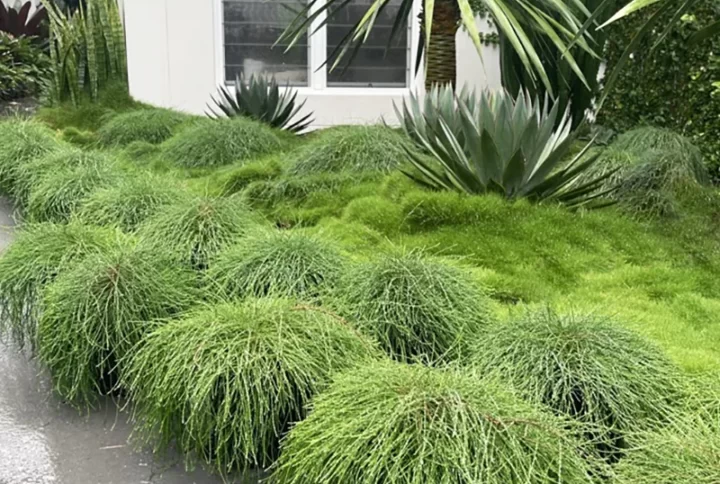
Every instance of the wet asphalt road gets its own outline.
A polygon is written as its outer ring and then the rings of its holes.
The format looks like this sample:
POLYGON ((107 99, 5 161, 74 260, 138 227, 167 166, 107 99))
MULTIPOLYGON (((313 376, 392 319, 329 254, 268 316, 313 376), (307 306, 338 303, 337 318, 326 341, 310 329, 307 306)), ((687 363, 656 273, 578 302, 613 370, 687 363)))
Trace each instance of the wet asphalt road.
MULTIPOLYGON (((150 452, 138 453, 127 443, 131 430, 126 413, 120 413, 112 401, 108 400, 97 410, 82 414, 64 404, 52 395, 48 378, 36 364, 14 348, 0 344, 0 484, 144 484, 219 484, 223 481, 200 470, 190 473, 185 472, 181 459, 177 454, 156 459, 150 452)), ((12 241, 12 227, 11 208, 5 200, 0 199, 0 252, 12 241)), ((245 482, 258 482, 254 479, 245 482)))

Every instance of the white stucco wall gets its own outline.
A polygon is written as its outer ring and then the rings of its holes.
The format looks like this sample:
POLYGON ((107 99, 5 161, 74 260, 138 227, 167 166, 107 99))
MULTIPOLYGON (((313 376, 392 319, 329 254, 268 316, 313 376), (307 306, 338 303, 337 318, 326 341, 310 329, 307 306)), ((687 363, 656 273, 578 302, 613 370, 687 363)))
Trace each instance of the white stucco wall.
MULTIPOLYGON (((222 81, 222 51, 219 14, 216 0, 124 0, 124 12, 127 35, 129 78, 131 94, 139 100, 155 105, 196 113, 204 113, 210 98, 222 81)), ((322 127, 337 124, 370 123, 384 119, 390 123, 394 120, 393 102, 402 102, 402 94, 391 94, 391 91, 345 90, 341 93, 329 89, 318 91, 306 89, 301 97, 307 98, 307 108, 314 111, 316 127, 322 127)), ((465 32, 458 32, 458 82, 478 88, 488 87, 495 88, 500 85, 498 50, 493 47, 486 47, 482 62, 465 32)), ((423 81, 421 76, 415 83, 416 88, 422 89, 423 81)), ((481 28, 487 27, 480 21, 481 28)))

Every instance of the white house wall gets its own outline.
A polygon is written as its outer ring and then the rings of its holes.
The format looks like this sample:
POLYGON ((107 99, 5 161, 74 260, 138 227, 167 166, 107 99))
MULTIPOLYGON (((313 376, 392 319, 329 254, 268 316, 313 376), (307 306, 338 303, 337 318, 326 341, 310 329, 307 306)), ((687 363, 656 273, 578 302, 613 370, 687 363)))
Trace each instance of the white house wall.
MULTIPOLYGON (((124 0, 124 12, 127 35, 129 79, 131 95, 143 102, 199 114, 204 112, 211 96, 222 81, 222 66, 220 24, 214 0, 124 0)), ((339 124, 370 123, 384 119, 389 122, 394 122, 393 102, 402 102, 402 94, 391 94, 387 91, 372 92, 366 89, 348 90, 338 93, 328 89, 307 94, 307 108, 314 111, 316 127, 321 127, 339 124)), ((478 88, 500 86, 498 49, 492 47, 485 48, 482 62, 468 36, 463 32, 458 32, 458 82, 478 88)), ((421 75, 415 84, 422 90, 423 79, 421 75)), ((479 21, 479 27, 486 28, 483 22, 479 21)))

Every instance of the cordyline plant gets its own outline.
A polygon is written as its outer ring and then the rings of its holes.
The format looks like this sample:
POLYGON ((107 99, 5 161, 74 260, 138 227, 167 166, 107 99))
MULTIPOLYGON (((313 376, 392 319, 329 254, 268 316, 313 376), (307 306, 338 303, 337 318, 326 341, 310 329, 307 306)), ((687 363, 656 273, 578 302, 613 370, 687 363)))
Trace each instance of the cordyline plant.
POLYGON ((44 23, 48 17, 46 9, 40 4, 31 14, 34 2, 28 1, 24 3, 18 0, 12 5, 7 6, 0 0, 0 32, 5 32, 15 37, 27 36, 40 37, 47 37, 47 30, 44 26, 44 23))
POLYGON ((509 199, 526 198, 533 202, 554 201, 570 206, 586 205, 609 192, 599 190, 604 179, 612 173, 587 181, 580 181, 580 176, 597 161, 597 155, 586 156, 590 143, 568 163, 565 158, 576 138, 571 132, 571 122, 568 112, 560 115, 558 103, 534 100, 524 91, 515 98, 505 91, 494 92, 484 91, 478 98, 471 91, 464 91, 455 97, 451 86, 432 89, 423 104, 415 95, 401 109, 395 109, 405 131, 425 153, 419 154, 407 149, 407 156, 415 170, 404 172, 421 185, 440 190, 454 190, 470 194, 498 193, 509 199))
POLYGON ((223 114, 216 113, 210 105, 208 115, 213 118, 245 116, 279 129, 283 129, 295 133, 303 132, 312 122, 311 113, 294 120, 306 102, 296 104, 297 92, 286 86, 285 90, 281 95, 279 86, 274 78, 269 79, 265 77, 252 75, 247 83, 242 76, 236 78, 233 94, 225 87, 219 88, 218 98, 212 98, 215 105, 223 114))

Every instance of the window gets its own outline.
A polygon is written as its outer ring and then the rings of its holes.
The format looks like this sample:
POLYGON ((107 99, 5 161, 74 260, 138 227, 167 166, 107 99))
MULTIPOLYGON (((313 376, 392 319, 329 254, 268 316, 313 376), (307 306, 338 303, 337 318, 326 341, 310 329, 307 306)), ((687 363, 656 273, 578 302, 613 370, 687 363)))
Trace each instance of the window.
POLYGON ((411 60, 409 23, 405 21, 404 27, 388 47, 389 36, 399 8, 400 0, 391 0, 377 20, 365 44, 361 47, 352 63, 346 67, 344 61, 330 73, 328 65, 323 66, 327 57, 368 9, 373 0, 352 0, 329 19, 327 24, 309 38, 306 34, 293 48, 286 52, 287 45, 273 45, 301 8, 303 0, 222 0, 224 48, 224 75, 226 81, 233 82, 239 74, 248 77, 254 74, 272 75, 282 84, 311 87, 315 89, 334 88, 400 88, 409 86, 411 60))

